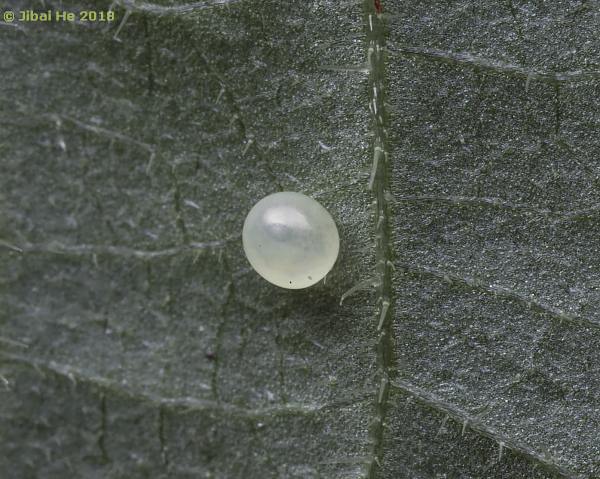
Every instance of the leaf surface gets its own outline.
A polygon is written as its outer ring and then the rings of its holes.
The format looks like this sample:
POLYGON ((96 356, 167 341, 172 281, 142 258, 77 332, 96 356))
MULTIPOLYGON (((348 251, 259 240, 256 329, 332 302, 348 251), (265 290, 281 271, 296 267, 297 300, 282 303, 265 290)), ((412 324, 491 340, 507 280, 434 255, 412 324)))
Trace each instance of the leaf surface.
MULTIPOLYGON (((212 1, 194 2, 118 2, 115 23, 16 23, 0 26, 0 106, 0 470, 1 477, 203 477, 236 478, 595 477, 600 473, 599 318, 597 121, 598 17, 593 7, 535 3, 433 5, 429 2, 385 2, 385 15, 377 15, 378 2, 212 1), (304 290, 283 290, 266 283, 249 267, 241 247, 241 227, 247 211, 263 196, 279 190, 301 191, 320 201, 335 217, 342 240, 340 258, 324 284, 304 290)), ((45 2, 49 9, 109 10, 111 2, 45 2)), ((6 8, 41 11, 39 3, 14 2, 6 8)))

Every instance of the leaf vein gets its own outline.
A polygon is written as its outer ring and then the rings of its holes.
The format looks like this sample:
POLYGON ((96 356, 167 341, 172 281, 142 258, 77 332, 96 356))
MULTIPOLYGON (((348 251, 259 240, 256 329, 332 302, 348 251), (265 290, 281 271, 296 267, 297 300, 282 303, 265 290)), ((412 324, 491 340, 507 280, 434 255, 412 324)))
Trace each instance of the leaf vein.
POLYGON ((391 387, 415 399, 436 411, 452 418, 456 421, 463 424, 463 431, 468 428, 480 435, 491 439, 499 444, 501 449, 506 448, 524 456, 547 469, 564 477, 573 479, 584 477, 579 474, 566 468, 560 464, 558 459, 547 452, 541 452, 536 450, 529 445, 514 439, 504 434, 494 427, 484 423, 478 416, 471 414, 455 405, 445 401, 436 395, 405 380, 396 379, 392 382, 391 387))

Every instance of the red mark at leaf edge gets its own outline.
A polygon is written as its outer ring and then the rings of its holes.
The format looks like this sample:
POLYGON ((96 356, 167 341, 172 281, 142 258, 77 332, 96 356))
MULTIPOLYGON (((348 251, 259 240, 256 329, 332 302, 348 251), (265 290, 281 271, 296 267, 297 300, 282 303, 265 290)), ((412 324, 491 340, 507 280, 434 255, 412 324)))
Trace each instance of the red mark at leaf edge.
POLYGON ((383 11, 382 5, 381 4, 381 0, 374 0, 374 6, 377 14, 381 14, 383 11))

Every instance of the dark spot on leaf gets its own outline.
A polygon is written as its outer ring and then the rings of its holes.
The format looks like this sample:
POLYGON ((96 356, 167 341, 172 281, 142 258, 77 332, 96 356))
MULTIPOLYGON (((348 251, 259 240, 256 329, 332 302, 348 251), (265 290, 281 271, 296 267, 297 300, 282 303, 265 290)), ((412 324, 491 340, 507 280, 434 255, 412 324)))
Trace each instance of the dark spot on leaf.
POLYGON ((212 361, 217 359, 216 353, 211 351, 208 352, 204 354, 207 359, 212 361))

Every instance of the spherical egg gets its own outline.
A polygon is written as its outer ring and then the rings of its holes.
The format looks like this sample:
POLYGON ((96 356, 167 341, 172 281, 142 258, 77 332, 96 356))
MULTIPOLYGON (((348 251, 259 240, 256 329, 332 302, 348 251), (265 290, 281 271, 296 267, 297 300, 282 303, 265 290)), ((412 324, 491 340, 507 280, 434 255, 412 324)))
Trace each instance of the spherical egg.
POLYGON ((270 282, 281 287, 291 289, 299 289, 308 287, 323 279, 333 266, 337 258, 339 250, 339 234, 334 221, 328 211, 315 200, 303 194, 294 192, 278 192, 264 198, 254 205, 245 219, 242 235, 243 247, 248 260, 257 273, 270 282))

